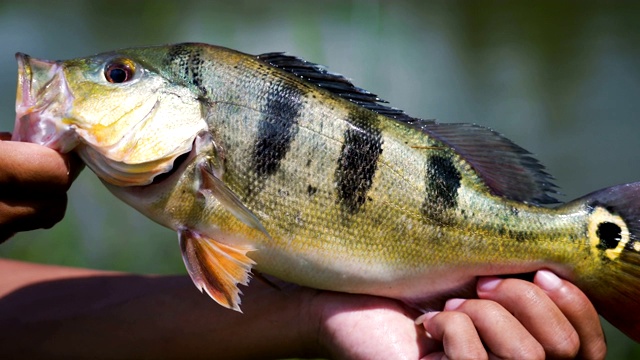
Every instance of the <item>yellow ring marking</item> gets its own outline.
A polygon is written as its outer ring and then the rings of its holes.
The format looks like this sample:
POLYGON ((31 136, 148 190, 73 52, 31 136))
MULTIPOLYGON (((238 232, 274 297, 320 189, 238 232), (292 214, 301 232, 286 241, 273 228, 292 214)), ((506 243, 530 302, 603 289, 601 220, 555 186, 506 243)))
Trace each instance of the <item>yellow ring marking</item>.
MULTIPOLYGON (((590 241, 590 244, 594 251, 601 251, 597 247, 601 241, 597 234, 597 232, 599 225, 605 222, 612 223, 620 227, 621 231, 620 235, 621 238, 616 247, 612 249, 605 249, 605 255, 612 260, 616 260, 620 255, 630 239, 630 232, 624 220, 619 216, 613 214, 601 207, 597 207, 590 216, 588 227, 588 233, 590 241)), ((640 249, 640 243, 634 244, 634 249, 640 249)))

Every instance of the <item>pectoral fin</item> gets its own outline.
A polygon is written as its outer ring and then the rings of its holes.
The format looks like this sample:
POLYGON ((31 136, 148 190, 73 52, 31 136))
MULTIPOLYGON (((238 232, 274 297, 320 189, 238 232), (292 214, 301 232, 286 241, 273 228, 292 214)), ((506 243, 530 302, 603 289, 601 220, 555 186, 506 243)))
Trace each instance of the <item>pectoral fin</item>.
POLYGON ((233 192, 209 169, 207 165, 201 163, 200 167, 201 179, 201 185, 199 191, 204 197, 212 196, 228 211, 239 220, 248 226, 264 233, 269 239, 271 238, 267 231, 254 213, 249 210, 233 192))
POLYGON ((240 296, 241 292, 238 288, 238 284, 247 285, 250 279, 250 271, 255 262, 246 255, 248 251, 252 252, 253 248, 247 246, 235 247, 224 244, 189 229, 183 229, 178 231, 183 260, 190 276, 197 288, 205 292, 221 305, 240 312, 240 296))

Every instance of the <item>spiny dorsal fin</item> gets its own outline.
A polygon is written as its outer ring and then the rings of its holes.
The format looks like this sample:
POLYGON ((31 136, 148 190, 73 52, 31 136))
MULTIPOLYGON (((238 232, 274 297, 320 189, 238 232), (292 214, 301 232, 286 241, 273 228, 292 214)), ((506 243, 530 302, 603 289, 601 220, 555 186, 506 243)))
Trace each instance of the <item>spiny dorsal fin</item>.
POLYGON ((396 108, 384 105, 387 101, 381 99, 376 95, 364 89, 355 86, 350 80, 339 74, 330 72, 324 66, 309 62, 298 57, 287 55, 281 52, 264 53, 257 56, 258 59, 299 77, 342 98, 346 99, 367 109, 388 117, 401 121, 408 121, 412 118, 401 110, 396 108))
POLYGON ((544 166, 531 156, 529 152, 498 133, 488 128, 473 124, 462 123, 452 124, 415 119, 406 123, 412 127, 425 132, 431 136, 449 146, 472 166, 478 175, 495 195, 518 201, 537 205, 559 203, 551 194, 558 194, 552 177, 544 171, 544 166))

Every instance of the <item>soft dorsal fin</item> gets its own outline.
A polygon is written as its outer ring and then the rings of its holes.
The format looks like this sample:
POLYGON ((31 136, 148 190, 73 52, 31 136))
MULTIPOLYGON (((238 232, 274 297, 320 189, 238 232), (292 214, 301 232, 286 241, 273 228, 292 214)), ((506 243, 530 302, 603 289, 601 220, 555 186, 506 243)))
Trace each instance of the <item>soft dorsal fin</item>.
POLYGON ((559 203, 551 194, 558 194, 552 177, 544 171, 544 166, 531 156, 529 152, 498 133, 488 128, 473 124, 461 123, 451 124, 416 119, 406 123, 411 127, 421 130, 450 147, 470 164, 488 187, 496 195, 518 201, 537 205, 559 203))
POLYGON ((256 58, 280 69, 293 74, 317 86, 367 109, 388 117, 401 121, 410 121, 412 118, 401 110, 396 108, 384 105, 387 101, 381 99, 376 95, 366 90, 356 86, 348 79, 339 74, 330 72, 324 66, 309 62, 303 59, 293 56, 287 55, 281 52, 263 53, 256 58))

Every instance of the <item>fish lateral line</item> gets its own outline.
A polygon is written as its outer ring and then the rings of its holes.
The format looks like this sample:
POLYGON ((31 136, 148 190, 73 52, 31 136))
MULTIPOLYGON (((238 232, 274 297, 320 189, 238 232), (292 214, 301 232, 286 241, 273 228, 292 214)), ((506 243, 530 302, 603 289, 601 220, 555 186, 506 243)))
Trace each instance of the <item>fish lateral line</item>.
POLYGON ((411 145, 410 148, 420 150, 446 150, 447 148, 443 146, 425 146, 415 145, 411 145))

